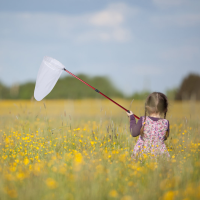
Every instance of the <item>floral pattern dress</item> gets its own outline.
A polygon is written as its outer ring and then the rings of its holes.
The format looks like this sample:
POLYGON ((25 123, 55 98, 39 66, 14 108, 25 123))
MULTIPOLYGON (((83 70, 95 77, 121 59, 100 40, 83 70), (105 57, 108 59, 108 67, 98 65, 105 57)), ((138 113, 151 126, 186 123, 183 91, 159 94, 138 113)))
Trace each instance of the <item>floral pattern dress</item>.
MULTIPOLYGON (((170 157, 169 153, 164 142, 164 137, 165 139, 166 132, 168 129, 168 120, 164 119, 159 119, 158 121, 154 121, 148 117, 146 117, 144 128, 144 135, 143 137, 140 135, 138 140, 134 148, 132 156, 133 158, 140 157, 140 156, 145 154, 149 155, 149 154, 153 156, 164 155, 168 157, 170 157)), ((142 117, 142 125, 144 122, 145 117, 142 117)))

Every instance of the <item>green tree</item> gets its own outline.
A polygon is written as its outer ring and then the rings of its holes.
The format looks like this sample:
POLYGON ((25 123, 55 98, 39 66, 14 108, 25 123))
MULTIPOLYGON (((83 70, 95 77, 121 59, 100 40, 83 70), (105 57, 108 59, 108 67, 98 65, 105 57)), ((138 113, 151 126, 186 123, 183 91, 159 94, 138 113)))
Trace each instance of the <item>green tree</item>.
MULTIPOLYGON (((65 99, 69 98, 72 99, 93 98, 104 98, 103 96, 99 94, 83 83, 75 78, 71 76, 67 76, 63 78, 60 78, 55 86, 48 96, 46 96, 46 99, 65 99)), ((33 97, 34 93, 35 83, 31 82, 30 82, 17 86, 13 86, 9 88, 0 83, 0 98, 5 99, 30 99, 33 97)), ((91 77, 87 76, 83 74, 78 75, 78 77, 86 82, 106 95, 110 97, 123 97, 123 95, 119 90, 115 88, 111 81, 106 77, 101 76, 91 77)))
POLYGON ((184 78, 176 94, 175 99, 178 100, 188 100, 194 98, 192 99, 200 100, 200 75, 194 74, 189 74, 188 76, 184 78))

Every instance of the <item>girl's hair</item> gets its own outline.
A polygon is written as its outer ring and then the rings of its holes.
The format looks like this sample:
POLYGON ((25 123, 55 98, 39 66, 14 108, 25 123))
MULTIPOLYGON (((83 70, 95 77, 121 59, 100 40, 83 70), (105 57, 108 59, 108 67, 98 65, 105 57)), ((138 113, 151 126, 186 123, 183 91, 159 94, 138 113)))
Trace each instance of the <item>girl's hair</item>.
POLYGON ((144 132, 144 127, 146 119, 147 111, 150 115, 150 113, 157 113, 164 114, 164 118, 166 118, 166 116, 168 109, 168 101, 166 95, 165 95, 162 93, 158 92, 154 92, 150 94, 147 98, 145 104, 145 116, 144 123, 140 131, 140 134, 143 138, 144 132))

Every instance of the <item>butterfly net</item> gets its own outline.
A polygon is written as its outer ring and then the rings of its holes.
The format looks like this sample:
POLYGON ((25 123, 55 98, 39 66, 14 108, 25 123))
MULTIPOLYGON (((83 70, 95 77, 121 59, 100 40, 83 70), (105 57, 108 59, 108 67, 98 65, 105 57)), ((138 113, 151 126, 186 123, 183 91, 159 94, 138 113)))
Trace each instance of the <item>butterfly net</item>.
POLYGON ((43 60, 39 69, 37 77, 36 82, 34 93, 34 96, 37 101, 41 101, 45 96, 49 94, 55 85, 63 71, 64 67, 65 68, 63 64, 62 64, 58 61, 57 60, 47 56, 45 56, 43 60))

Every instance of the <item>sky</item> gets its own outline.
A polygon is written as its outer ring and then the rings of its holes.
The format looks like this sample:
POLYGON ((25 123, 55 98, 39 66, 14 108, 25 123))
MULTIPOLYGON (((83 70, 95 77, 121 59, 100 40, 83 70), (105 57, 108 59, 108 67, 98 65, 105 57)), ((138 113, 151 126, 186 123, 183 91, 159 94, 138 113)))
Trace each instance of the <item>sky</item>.
POLYGON ((44 56, 50 56, 60 61, 67 69, 76 75, 82 73, 92 76, 104 75, 110 77, 115 86, 128 95, 144 89, 154 91, 166 92, 167 89, 171 89, 175 87, 179 87, 184 77, 191 73, 200 74, 200 0, 108 0, 36 0, 32 1, 24 0, 0 0, 0 81, 9 86, 18 83, 24 83, 30 81, 35 82, 40 65, 44 56))

